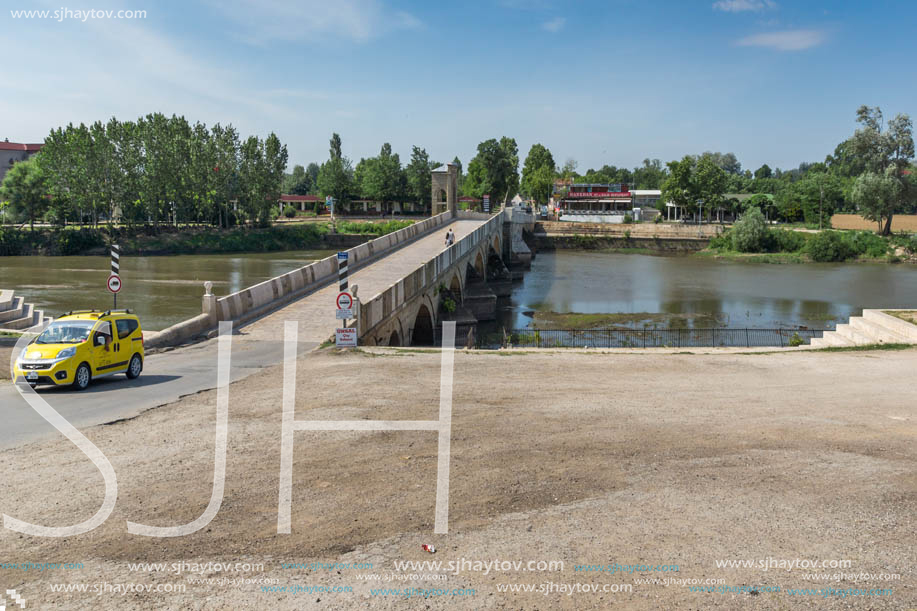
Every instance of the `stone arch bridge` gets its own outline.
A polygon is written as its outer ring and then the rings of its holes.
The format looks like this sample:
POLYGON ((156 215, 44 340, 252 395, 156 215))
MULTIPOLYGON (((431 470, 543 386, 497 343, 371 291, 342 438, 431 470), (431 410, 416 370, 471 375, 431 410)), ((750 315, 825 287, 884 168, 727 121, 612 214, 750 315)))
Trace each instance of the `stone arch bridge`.
POLYGON ((360 304, 360 316, 357 322, 360 343, 366 345, 432 345, 438 343, 443 321, 452 320, 457 324, 457 341, 463 341, 469 330, 480 320, 493 320, 497 296, 510 293, 511 278, 504 262, 504 223, 506 216, 502 213, 493 216, 479 227, 368 301, 360 304))

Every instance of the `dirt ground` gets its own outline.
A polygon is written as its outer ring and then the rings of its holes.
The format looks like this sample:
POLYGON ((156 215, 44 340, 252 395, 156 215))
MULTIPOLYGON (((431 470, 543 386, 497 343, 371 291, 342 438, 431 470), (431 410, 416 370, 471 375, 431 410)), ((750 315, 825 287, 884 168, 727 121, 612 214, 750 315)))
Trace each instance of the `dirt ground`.
POLYGON ((13 351, 13 347, 0 346, 0 380, 7 380, 11 379, 10 362, 11 356, 13 351))
MULTIPOLYGON (((82 569, 0 570, 0 589, 16 589, 32 608, 161 609, 443 609, 905 609, 917 607, 914 567, 917 559, 917 414, 914 382, 917 350, 701 355, 457 352, 455 356, 448 535, 433 535, 438 445, 435 432, 295 432, 292 535, 277 535, 283 366, 231 385, 226 489, 220 512, 208 526, 193 535, 169 539, 129 536, 125 521, 164 526, 189 523, 203 512, 211 497, 216 392, 204 392, 130 419, 84 431, 111 461, 118 475, 118 503, 106 523, 91 533, 67 539, 41 539, 0 529, 0 563, 82 563, 82 569), (263 569, 178 571, 130 570, 131 563, 264 563, 263 569), (783 568, 796 561, 849 562, 848 568, 824 568, 828 581, 806 581, 804 568, 783 568), (518 570, 470 564, 494 561, 563 561, 563 570, 518 570), (463 561, 472 562, 459 571, 395 568, 396 561, 463 561), (103 584, 145 584, 162 589, 185 585, 185 593, 117 593, 103 584), (450 595, 380 594, 376 588, 448 589, 450 595), (718 568, 717 561, 785 562, 778 568, 718 568), (695 592, 683 584, 710 579, 734 591, 695 592), (87 584, 104 589, 102 594, 51 591, 58 584, 87 584), (334 568, 283 568, 282 563, 343 562, 334 568), (645 568, 583 572, 574 565, 617 565, 645 568), (348 592, 289 592, 296 587, 353 588, 348 592), (271 580, 286 592, 232 579, 271 580), (834 589, 832 593, 789 594, 788 588, 834 589), (513 585, 536 587, 532 593, 499 591, 513 585), (564 591, 593 585, 607 592, 564 591), (873 589, 873 595, 852 595, 852 588, 873 589), (422 552, 421 544, 435 544, 436 554, 422 552), (372 573, 394 581, 366 581, 372 573)), ((298 362, 296 420, 432 420, 439 414, 440 354, 433 352, 381 350, 351 353, 324 350, 298 362)), ((88 519, 100 507, 104 488, 97 469, 67 441, 48 440, 0 453, 0 511, 19 519, 46 525, 70 525, 88 519)))

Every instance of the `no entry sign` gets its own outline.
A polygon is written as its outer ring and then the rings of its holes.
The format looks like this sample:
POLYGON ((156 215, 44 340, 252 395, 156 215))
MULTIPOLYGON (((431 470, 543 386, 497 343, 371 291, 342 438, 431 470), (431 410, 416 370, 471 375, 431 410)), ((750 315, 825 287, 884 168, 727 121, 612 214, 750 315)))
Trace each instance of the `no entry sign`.
POLYGON ((122 286, 120 277, 115 274, 111 274, 108 279, 107 284, 108 290, 112 293, 116 294, 120 291, 122 286))

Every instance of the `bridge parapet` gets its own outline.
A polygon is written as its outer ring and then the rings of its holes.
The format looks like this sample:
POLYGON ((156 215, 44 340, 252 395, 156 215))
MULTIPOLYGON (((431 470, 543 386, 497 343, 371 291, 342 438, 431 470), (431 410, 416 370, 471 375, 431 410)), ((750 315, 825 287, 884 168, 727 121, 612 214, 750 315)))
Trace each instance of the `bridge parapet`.
POLYGON ((431 260, 427 261, 405 277, 369 300, 360 303, 360 317, 358 321, 358 334, 361 339, 371 334, 374 329, 389 319, 405 305, 433 289, 461 262, 494 236, 502 233, 504 218, 502 213, 472 217, 465 217, 460 211, 457 218, 488 218, 487 222, 482 225, 431 260))

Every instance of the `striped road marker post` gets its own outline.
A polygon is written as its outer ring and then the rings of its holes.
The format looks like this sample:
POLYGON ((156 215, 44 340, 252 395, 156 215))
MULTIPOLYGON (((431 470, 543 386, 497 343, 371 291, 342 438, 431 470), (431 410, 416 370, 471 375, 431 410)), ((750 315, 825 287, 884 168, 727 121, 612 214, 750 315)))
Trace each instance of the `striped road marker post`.
POLYGON ((111 249, 111 272, 108 283, 109 289, 113 294, 114 302, 114 309, 117 309, 117 294, 121 287, 120 276, 120 246, 116 244, 112 244, 111 249))
POLYGON ((344 252, 338 252, 337 257, 339 270, 339 292, 343 292, 347 291, 348 285, 348 254, 345 250, 344 252))

